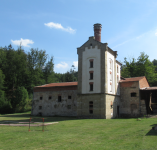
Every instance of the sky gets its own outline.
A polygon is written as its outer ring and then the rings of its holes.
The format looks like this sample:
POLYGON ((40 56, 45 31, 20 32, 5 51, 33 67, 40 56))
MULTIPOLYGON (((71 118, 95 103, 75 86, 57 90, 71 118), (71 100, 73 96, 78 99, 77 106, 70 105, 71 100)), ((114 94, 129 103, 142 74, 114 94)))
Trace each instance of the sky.
POLYGON ((101 43, 108 43, 108 46, 113 50, 118 52, 117 60, 123 63, 125 56, 129 60, 139 57, 141 52, 145 52, 149 57, 150 60, 157 59, 157 1, 155 0, 84 0, 0 0, 1 9, 0 10, 0 47, 9 46, 7 45, 12 44, 13 48, 17 49, 21 42, 23 49, 27 52, 29 52, 31 48, 37 48, 40 50, 45 50, 49 57, 54 56, 54 71, 58 73, 64 73, 70 70, 71 66, 74 64, 77 72, 78 62, 77 48, 83 45, 88 40, 90 36, 94 36, 93 26, 96 22, 102 24, 101 43))

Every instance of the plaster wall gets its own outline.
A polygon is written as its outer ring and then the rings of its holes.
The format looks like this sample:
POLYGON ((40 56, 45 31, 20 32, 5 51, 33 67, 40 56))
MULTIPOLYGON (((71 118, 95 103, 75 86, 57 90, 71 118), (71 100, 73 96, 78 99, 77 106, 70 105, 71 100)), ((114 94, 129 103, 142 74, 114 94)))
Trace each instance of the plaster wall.
POLYGON ((115 62, 115 59, 113 55, 111 53, 107 52, 107 62, 108 60, 107 66, 107 70, 108 70, 107 74, 108 78, 107 77, 108 83, 108 93, 113 94, 115 94, 115 64, 114 66, 115 62), (112 62, 110 66, 110 60, 112 62))
POLYGON ((121 74, 120 73, 120 67, 121 67, 117 62, 116 64, 116 95, 120 95, 120 84, 119 83, 121 74))
POLYGON ((82 56, 82 94, 89 93, 100 93, 101 91, 101 74, 100 72, 101 68, 100 70, 101 65, 100 67, 101 62, 100 55, 100 48, 99 50, 97 46, 94 47, 90 46, 90 48, 86 47, 85 46, 85 51, 83 51, 82 56), (93 91, 90 91, 89 86, 89 82, 93 82, 93 91), (93 80, 90 80, 90 73, 88 72, 93 71, 93 80), (90 59, 93 59, 93 68, 90 68, 90 59))

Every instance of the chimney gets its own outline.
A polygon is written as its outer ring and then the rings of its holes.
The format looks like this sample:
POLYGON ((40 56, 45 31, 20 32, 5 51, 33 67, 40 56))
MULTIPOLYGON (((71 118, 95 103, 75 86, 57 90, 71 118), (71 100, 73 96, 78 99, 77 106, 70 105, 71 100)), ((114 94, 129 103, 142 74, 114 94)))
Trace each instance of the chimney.
POLYGON ((95 40, 101 42, 101 31, 102 25, 98 23, 96 24, 94 24, 94 32, 95 40))

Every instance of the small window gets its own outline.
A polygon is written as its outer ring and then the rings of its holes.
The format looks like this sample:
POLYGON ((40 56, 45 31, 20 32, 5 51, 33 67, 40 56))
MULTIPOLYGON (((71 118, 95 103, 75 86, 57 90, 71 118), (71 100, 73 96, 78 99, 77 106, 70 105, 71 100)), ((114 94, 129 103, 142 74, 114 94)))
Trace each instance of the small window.
POLYGON ((90 84, 90 91, 93 91, 93 84, 90 84))
POLYGON ((117 76, 117 84, 119 81, 119 76, 117 76))
POLYGON ((67 105, 67 108, 70 109, 71 109, 71 105, 67 105))
POLYGON ((110 81, 110 92, 112 92, 112 83, 110 81))
POLYGON ((93 68, 93 61, 90 61, 90 68, 93 68))
POLYGON ((52 99, 51 95, 50 97, 49 95, 49 100, 52 99))
POLYGON ((109 62, 110 66, 110 69, 112 69, 113 62, 111 58, 109 62))
POLYGON ((119 73, 119 68, 117 64, 117 73, 119 73))
POLYGON ((136 97, 136 93, 134 91, 132 94, 131 92, 131 97, 136 97))
POLYGON ((89 113, 92 114, 93 114, 93 101, 90 101, 89 104, 89 113))
POLYGON ((71 99, 71 96, 68 96, 68 99, 71 99))
POLYGON ((43 109, 42 108, 42 106, 39 106, 39 110, 43 109))
POLYGON ((90 80, 94 79, 93 78, 93 73, 94 72, 90 73, 90 80))
POLYGON ((88 60, 90 61, 90 68, 93 68, 93 59, 88 60))
POLYGON ((89 45, 92 46, 92 43, 89 45))
POLYGON ((39 116, 42 116, 42 114, 43 113, 39 112, 39 116))
POLYGON ((40 96, 40 100, 44 99, 42 98, 44 97, 40 96))
POLYGON ((110 81, 112 81, 112 72, 110 70, 110 81))
POLYGON ((61 102, 61 96, 58 96, 58 102, 61 102))

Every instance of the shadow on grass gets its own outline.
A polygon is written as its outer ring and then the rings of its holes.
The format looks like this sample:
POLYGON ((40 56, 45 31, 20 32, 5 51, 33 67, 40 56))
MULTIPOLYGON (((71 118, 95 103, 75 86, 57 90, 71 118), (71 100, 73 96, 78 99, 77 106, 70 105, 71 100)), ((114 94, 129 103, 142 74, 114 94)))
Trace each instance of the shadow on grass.
POLYGON ((10 122, 14 123, 13 122, 17 123, 20 122, 29 122, 31 116, 31 120, 33 122, 43 122, 43 118, 44 118, 44 122, 57 122, 61 121, 76 120, 80 120, 76 117, 62 117, 58 116, 52 117, 36 116, 32 116, 31 115, 27 113, 23 113, 19 114, 15 113, 17 114, 10 114, 0 115, 0 124, 9 124, 10 122))
POLYGON ((148 136, 157 136, 157 130, 154 130, 153 127, 157 126, 157 124, 152 124, 154 125, 149 125, 153 128, 145 135, 148 136))
POLYGON ((145 135, 148 136, 157 136, 157 130, 152 130, 152 129, 145 135))

